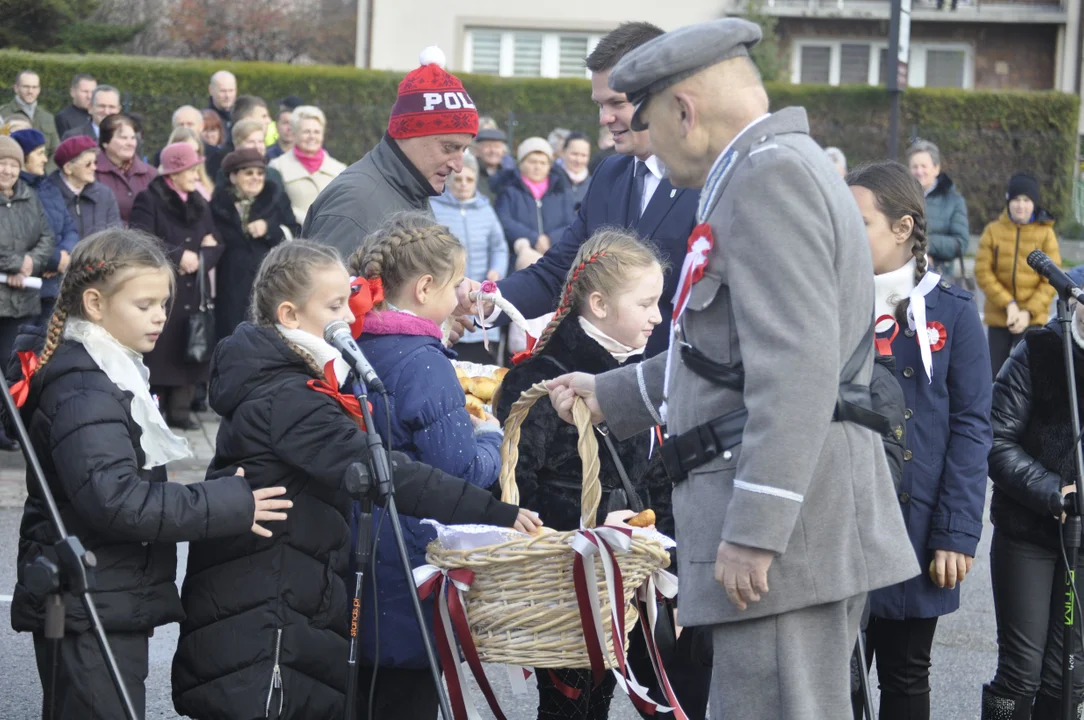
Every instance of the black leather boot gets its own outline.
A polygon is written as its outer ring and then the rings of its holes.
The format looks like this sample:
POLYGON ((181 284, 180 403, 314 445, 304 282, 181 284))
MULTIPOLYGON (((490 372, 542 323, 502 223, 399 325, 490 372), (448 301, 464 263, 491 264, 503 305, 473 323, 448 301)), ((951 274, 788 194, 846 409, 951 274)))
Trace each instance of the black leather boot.
POLYGON ((1001 695, 991 689, 989 685, 983 685, 981 720, 1029 720, 1032 716, 1032 697, 1019 697, 1001 695))

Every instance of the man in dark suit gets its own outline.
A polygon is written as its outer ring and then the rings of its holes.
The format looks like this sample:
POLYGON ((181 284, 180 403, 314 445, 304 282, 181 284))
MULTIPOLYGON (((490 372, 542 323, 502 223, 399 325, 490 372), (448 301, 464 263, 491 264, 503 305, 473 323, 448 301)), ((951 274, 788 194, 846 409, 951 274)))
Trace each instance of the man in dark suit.
MULTIPOLYGON (((663 175, 662 169, 652 151, 648 131, 637 132, 629 128, 634 109, 624 94, 614 92, 608 86, 610 71, 624 55, 663 33, 661 29, 648 23, 624 23, 603 38, 585 61, 591 73, 592 98, 600 109, 600 125, 606 126, 613 134, 616 154, 602 162, 592 176, 591 185, 570 228, 537 263, 512 274, 498 284, 502 295, 527 318, 539 317, 554 310, 570 267, 583 242, 603 226, 617 226, 636 231, 641 238, 655 246, 668 265, 660 309, 664 318, 670 317, 679 272, 695 220, 698 190, 674 188, 663 175)), ((645 348, 649 357, 664 351, 669 345, 669 323, 661 323, 645 348)), ((468 312, 469 301, 464 297, 463 311, 468 312)))

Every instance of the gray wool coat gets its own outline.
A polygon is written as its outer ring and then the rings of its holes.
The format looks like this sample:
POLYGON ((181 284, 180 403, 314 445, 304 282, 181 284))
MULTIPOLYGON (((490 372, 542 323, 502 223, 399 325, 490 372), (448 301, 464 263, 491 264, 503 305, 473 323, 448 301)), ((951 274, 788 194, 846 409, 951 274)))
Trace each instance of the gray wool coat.
POLYGON ((414 210, 432 214, 428 199, 439 195, 408 159, 391 137, 385 136, 369 153, 346 169, 323 190, 309 209, 303 225, 302 234, 304 238, 336 247, 345 261, 359 247, 366 236, 373 231, 390 215, 396 212, 414 210))
MULTIPOLYGON (((0 272, 8 274, 18 273, 26 255, 33 259, 33 276, 40 277, 52 255, 55 239, 44 210, 36 194, 24 181, 18 180, 11 198, 0 195, 0 272)), ((0 283, 0 318, 18 318, 38 315, 41 311, 40 290, 31 288, 13 288, 6 283, 0 283)))
MULTIPOLYGON (((863 221, 851 194, 820 147, 809 137, 806 112, 789 107, 753 124, 733 142, 734 160, 727 171, 713 172, 702 194, 700 219, 709 221, 715 241, 703 279, 694 285, 686 312, 679 320, 679 337, 718 362, 745 365, 744 391, 716 386, 692 372, 674 355, 667 408, 668 433, 676 435, 744 406, 749 414, 742 445, 693 471, 672 493, 681 577, 679 612, 682 625, 709 625, 762 617, 841 600, 908 579, 919 572, 898 505, 880 436, 858 425, 831 421, 842 367, 864 339, 872 318, 874 301, 873 268, 863 221), (769 592, 743 612, 733 606, 713 576, 717 548, 722 540, 776 553, 768 575, 769 592)), ((611 430, 622 439, 655 424, 663 397, 665 354, 641 364, 597 377, 597 395, 611 430)), ((869 384, 873 361, 872 351, 856 382, 869 384)))

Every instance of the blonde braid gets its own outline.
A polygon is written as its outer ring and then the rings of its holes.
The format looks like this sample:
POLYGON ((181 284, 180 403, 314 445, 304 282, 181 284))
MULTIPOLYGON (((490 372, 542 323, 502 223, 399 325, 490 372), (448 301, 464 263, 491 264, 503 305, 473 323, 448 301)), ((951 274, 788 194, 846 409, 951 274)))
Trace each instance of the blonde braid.
POLYGON ((46 335, 46 342, 40 355, 39 354, 38 370, 42 369, 49 361, 56 349, 61 343, 68 313, 67 310, 58 305, 51 316, 46 335))
POLYGON ((317 379, 325 379, 325 374, 322 368, 319 368, 312 355, 304 350, 298 345, 284 336, 280 330, 276 327, 276 332, 280 338, 288 348, 302 359, 310 373, 317 379))

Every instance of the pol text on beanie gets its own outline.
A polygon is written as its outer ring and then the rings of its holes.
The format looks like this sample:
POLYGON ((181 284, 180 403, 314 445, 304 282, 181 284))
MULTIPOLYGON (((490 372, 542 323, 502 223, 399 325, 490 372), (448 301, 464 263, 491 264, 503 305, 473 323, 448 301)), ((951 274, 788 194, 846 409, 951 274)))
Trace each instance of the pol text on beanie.
POLYGON ((443 53, 438 47, 429 47, 421 52, 420 67, 408 73, 399 85, 397 101, 392 109, 387 132, 392 138, 400 139, 436 135, 465 133, 476 137, 478 130, 478 114, 475 106, 458 78, 444 70, 445 58, 443 53))

